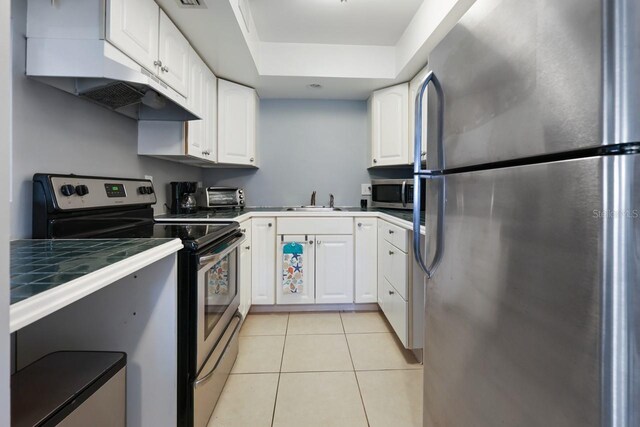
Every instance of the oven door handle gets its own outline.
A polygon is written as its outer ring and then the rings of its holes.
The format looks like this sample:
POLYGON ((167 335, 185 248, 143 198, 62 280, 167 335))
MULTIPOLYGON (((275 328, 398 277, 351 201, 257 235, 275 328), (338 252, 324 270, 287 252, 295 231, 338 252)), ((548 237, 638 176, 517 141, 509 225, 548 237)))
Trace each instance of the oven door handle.
POLYGON ((241 245, 245 238, 245 234, 239 233, 232 239, 228 241, 223 250, 215 251, 211 254, 203 255, 198 258, 198 264, 200 268, 210 263, 215 262, 223 258, 241 245))
MULTIPOLYGON (((235 322, 235 325, 231 334, 225 333, 221 342, 225 342, 222 340, 227 336, 229 337, 225 344, 225 346, 223 350, 219 352, 219 355, 213 368, 205 375, 196 380, 193 385, 194 388, 197 388, 201 385, 209 380, 213 376, 220 364, 222 360, 223 360, 228 348, 236 337, 238 331, 241 324, 241 315, 237 312, 233 317, 232 322, 235 322)), ((213 351, 209 357, 212 357, 214 352, 216 352, 215 347, 213 351)))

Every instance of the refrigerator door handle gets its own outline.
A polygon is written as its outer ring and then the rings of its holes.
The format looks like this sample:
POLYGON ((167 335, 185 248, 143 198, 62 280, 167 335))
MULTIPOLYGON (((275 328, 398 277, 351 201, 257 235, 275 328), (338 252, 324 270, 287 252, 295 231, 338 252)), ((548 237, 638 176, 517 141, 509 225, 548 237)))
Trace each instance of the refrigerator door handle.
POLYGON ((430 71, 421 85, 420 89, 417 93, 415 101, 414 140, 414 174, 419 175, 429 175, 433 172, 429 170, 424 170, 421 168, 422 146, 422 127, 423 105, 422 101, 424 93, 429 84, 432 82, 437 95, 437 147, 438 165, 437 169, 441 170, 445 170, 444 133, 444 111, 445 107, 444 94, 441 84, 433 71, 430 71))
MULTIPOLYGON (((441 261, 444 251, 444 227, 445 205, 446 198, 445 191, 445 177, 441 175, 425 177, 418 175, 414 175, 414 197, 413 220, 413 238, 414 256, 419 266, 425 273, 429 279, 432 278, 437 268, 441 261), (429 179, 436 180, 439 185, 438 194, 438 212, 436 220, 436 249, 432 263, 428 267, 422 253, 422 248, 420 242, 420 227, 421 201, 420 196, 422 181, 424 179, 429 179)), ((425 228, 427 225, 427 220, 425 215, 425 228)), ((426 230, 425 232, 425 240, 427 239, 426 230)))

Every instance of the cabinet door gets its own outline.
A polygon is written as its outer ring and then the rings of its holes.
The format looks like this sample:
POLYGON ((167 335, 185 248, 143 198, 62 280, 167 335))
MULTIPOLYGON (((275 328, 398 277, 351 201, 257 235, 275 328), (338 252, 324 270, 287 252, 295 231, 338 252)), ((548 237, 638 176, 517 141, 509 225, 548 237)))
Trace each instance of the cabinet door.
POLYGON ((108 0, 107 5, 106 39, 119 49, 145 68, 155 73, 156 69, 155 63, 158 59, 159 19, 159 6, 152 0, 108 0))
POLYGON ((188 155, 203 159, 207 158, 206 154, 207 122, 207 105, 206 103, 208 99, 205 88, 206 71, 209 70, 194 50, 190 47, 189 91, 189 96, 187 100, 189 106, 194 112, 202 117, 202 120, 194 120, 185 122, 186 149, 188 155))
POLYGON ((372 153, 371 166, 377 166, 400 165, 409 163, 408 118, 408 83, 405 83, 374 92, 371 99, 372 153))
POLYGON ((355 303, 373 303, 377 302, 377 242, 378 234, 377 219, 373 218, 356 218, 355 239, 355 303))
MULTIPOLYGON (((414 154, 415 128, 416 118, 415 114, 416 110, 415 105, 417 95, 421 85, 426 77, 429 71, 427 67, 425 67, 410 81, 409 86, 409 151, 409 162, 413 164, 414 154)), ((423 109, 422 114, 422 130, 421 153, 421 161, 426 161, 426 139, 427 117, 427 91, 425 91, 422 102, 423 109)))
POLYGON ((251 274, 252 278, 251 282, 252 288, 252 304, 275 304, 275 282, 276 274, 275 270, 276 260, 276 247, 275 218, 253 218, 252 223, 252 269, 251 274))
POLYGON ((164 12, 160 10, 159 43, 159 52, 158 56, 161 63, 160 69, 158 73, 159 77, 176 91, 186 97, 188 96, 190 45, 187 40, 164 12))
POLYGON ((258 102, 255 90, 247 87, 223 80, 218 80, 218 161, 225 164, 256 165, 255 155, 257 108, 258 102))
POLYGON ((315 244, 313 236, 295 235, 282 236, 277 240, 278 248, 276 273, 278 276, 276 290, 276 300, 278 304, 313 304, 315 293, 315 244))
POLYGON ((204 118, 205 126, 205 136, 203 144, 206 159, 213 162, 217 162, 217 140, 218 136, 217 129, 217 78, 207 67, 205 70, 204 86, 205 106, 205 114, 204 118))
POLYGON ((245 240, 242 245, 240 251, 240 276, 239 281, 240 297, 240 311, 244 318, 249 311, 251 304, 251 291, 252 257, 251 247, 252 243, 251 224, 251 219, 242 223, 240 226, 245 234, 245 240))
POLYGON ((387 281, 383 279, 383 283, 381 287, 382 296, 381 297, 383 301, 381 307, 385 316, 391 325, 398 337, 405 347, 408 347, 408 304, 398 293, 394 287, 387 281))
POLYGON ((354 303, 354 275, 353 264, 354 260, 353 241, 353 235, 317 235, 316 240, 316 303, 354 303))

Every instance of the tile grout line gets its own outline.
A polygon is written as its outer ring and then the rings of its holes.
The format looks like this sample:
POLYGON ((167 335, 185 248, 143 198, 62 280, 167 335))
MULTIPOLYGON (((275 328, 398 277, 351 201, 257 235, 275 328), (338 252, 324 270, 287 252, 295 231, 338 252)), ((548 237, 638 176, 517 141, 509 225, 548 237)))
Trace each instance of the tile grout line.
POLYGON ((284 355, 286 344, 287 337, 288 333, 288 327, 291 313, 287 313, 287 320, 285 329, 285 333, 282 352, 281 356, 281 360, 280 367, 278 373, 278 379, 276 388, 276 392, 273 407, 272 418, 271 423, 271 427, 273 427, 275 419, 275 416, 278 398, 279 386, 282 373, 282 367, 284 359, 284 355))
POLYGON ((349 355, 353 369, 353 371, 361 401, 362 406, 367 424, 367 426, 371 426, 369 420, 366 407, 364 401, 357 373, 355 366, 347 337, 346 331, 344 327, 344 324, 342 316, 342 312, 340 312, 340 319, 342 326, 346 343, 347 343, 347 347, 349 355))

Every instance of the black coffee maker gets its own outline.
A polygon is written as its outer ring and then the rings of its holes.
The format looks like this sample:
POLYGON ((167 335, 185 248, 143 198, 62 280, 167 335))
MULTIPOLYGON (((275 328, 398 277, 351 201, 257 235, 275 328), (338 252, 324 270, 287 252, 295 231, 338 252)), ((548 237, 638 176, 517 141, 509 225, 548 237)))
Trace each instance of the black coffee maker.
POLYGON ((196 198, 197 182, 170 182, 171 192, 171 205, 170 210, 172 214, 185 214, 197 212, 197 200, 196 198))

